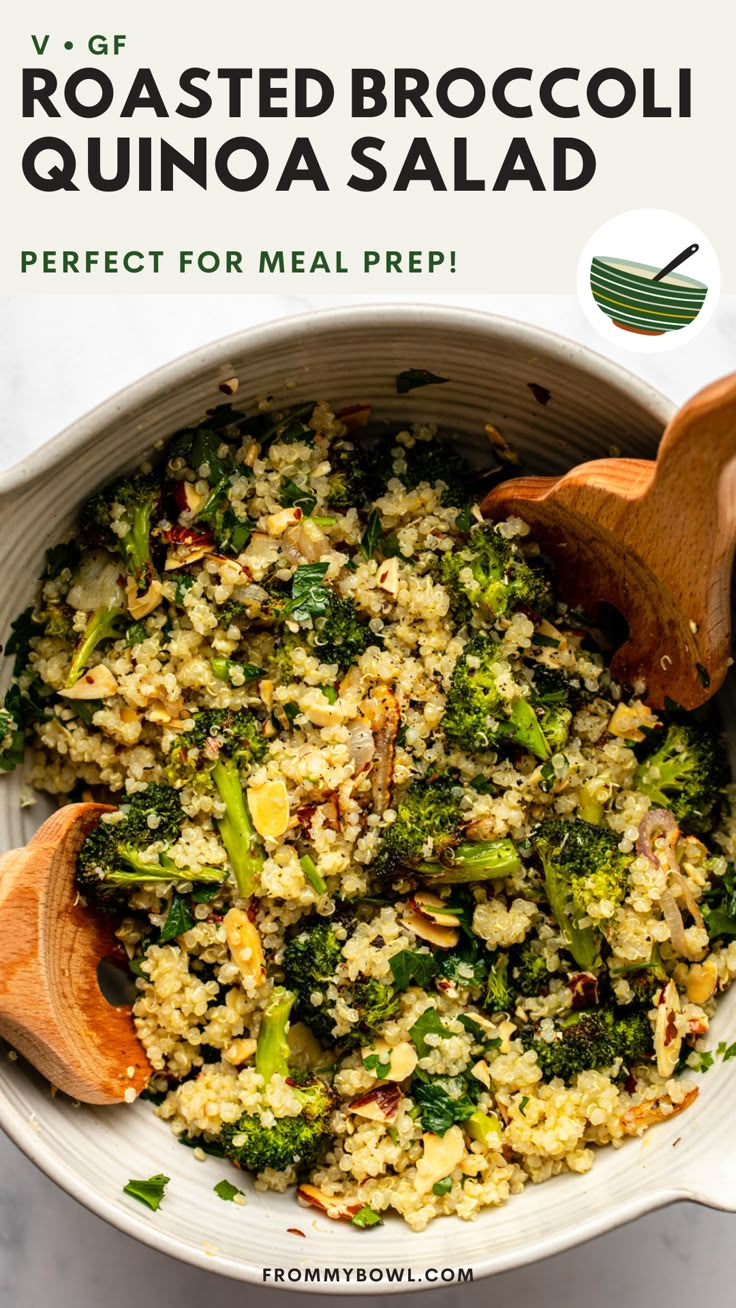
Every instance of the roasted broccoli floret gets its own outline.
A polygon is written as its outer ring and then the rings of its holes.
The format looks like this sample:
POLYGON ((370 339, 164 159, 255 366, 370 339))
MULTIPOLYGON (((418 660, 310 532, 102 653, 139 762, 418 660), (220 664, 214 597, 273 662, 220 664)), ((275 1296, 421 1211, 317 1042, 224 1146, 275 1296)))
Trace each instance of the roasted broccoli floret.
POLYGON ((556 709, 537 710, 532 698, 525 693, 521 684, 515 682, 518 693, 508 696, 510 674, 500 645, 489 633, 479 632, 472 637, 455 664, 447 696, 443 726, 447 737, 467 750, 481 752, 514 743, 528 750, 541 760, 546 760, 559 748, 570 719, 569 711, 556 709))
POLYGON ((492 1013, 512 1011, 515 1005, 513 990, 509 975, 509 958, 507 953, 496 953, 489 972, 483 1006, 492 1013))
POLYGON ((441 774, 432 778, 416 781, 395 803, 397 819, 383 831, 374 869, 377 876, 388 880, 402 873, 412 873, 439 884, 450 884, 505 877, 518 870, 520 863, 513 843, 506 839, 487 842, 462 841, 463 817, 460 802, 461 790, 450 776, 441 774))
POLYGON ((551 1040, 549 1029, 539 1034, 531 1024, 522 1028, 520 1035, 524 1047, 535 1051, 540 1069, 547 1080, 557 1076, 568 1083, 582 1071, 611 1067, 620 1058, 624 1070, 651 1057, 653 1045, 652 1027, 646 1013, 639 1010, 614 1010, 602 1008, 578 1013, 574 1012, 556 1020, 551 1040))
POLYGON ((480 524, 472 528, 468 542, 460 549, 442 555, 441 580, 450 592, 452 612, 458 622, 469 623, 476 614, 480 619, 496 618, 522 607, 538 611, 548 604, 550 595, 548 583, 542 574, 528 563, 518 545, 504 536, 493 526, 480 524))
POLYGON ((630 858, 618 849, 618 836, 608 828, 593 825, 581 820, 553 819, 540 824, 532 834, 532 845, 542 865, 547 898, 553 915, 578 966, 585 970, 593 970, 599 963, 600 932, 594 925, 579 925, 592 903, 605 900, 616 908, 624 898, 630 858))
POLYGON ((371 630, 366 620, 361 618, 352 600, 331 592, 328 611, 324 617, 316 619, 314 632, 308 633, 307 642, 321 662, 327 664, 337 664, 340 669, 347 669, 372 645, 378 645, 382 642, 371 630))
POLYGON ((221 837, 231 863, 241 895, 248 898, 253 892, 255 879, 264 864, 241 782, 241 769, 262 761, 268 750, 268 743, 263 735, 259 721, 248 711, 208 710, 193 715, 194 728, 177 738, 169 753, 168 776, 172 785, 214 786, 225 807, 225 814, 217 820, 221 837))
POLYGON ((393 987, 374 978, 356 982, 353 988, 350 1002, 358 1014, 358 1025, 362 1037, 364 1033, 375 1034, 379 1032, 387 1021, 395 1015, 400 1005, 400 993, 396 992, 393 987))
POLYGON ((549 988, 550 975, 545 961, 541 954, 534 950, 531 943, 527 941, 517 949, 512 964, 512 977, 515 990, 523 997, 533 997, 546 992, 549 988))
POLYGON ((63 600, 57 599, 44 600, 42 606, 35 615, 37 619, 43 626, 43 635, 48 637, 65 638, 70 636, 73 631, 73 610, 63 600))
POLYGON ((293 993, 282 987, 275 987, 265 1008, 257 1041, 256 1068, 266 1086, 277 1075, 288 1078, 294 1095, 301 1107, 299 1115, 276 1118, 266 1125, 258 1113, 244 1115, 234 1124, 224 1126, 221 1137, 226 1155, 248 1171, 261 1172, 267 1168, 281 1171, 291 1166, 306 1166, 314 1162, 321 1148, 329 1140, 329 1116, 336 1103, 336 1096, 329 1086, 317 1079, 290 1073, 288 1064, 289 1048, 287 1039, 289 1020, 295 997, 293 993))
POLYGON ((74 686, 86 668, 95 649, 105 641, 116 639, 121 635, 128 620, 128 615, 123 607, 98 608, 91 614, 84 630, 74 648, 71 665, 65 684, 66 689, 74 686))
POLYGON ((113 911, 124 910, 127 902, 124 892, 132 887, 152 882, 187 882, 220 883, 226 876, 224 868, 181 869, 164 851, 151 861, 146 859, 145 852, 152 844, 162 842, 168 847, 178 839, 185 817, 178 795, 169 785, 153 783, 127 797, 121 806, 116 820, 99 822, 84 841, 77 859, 77 885, 84 898, 96 907, 113 911))
POLYGON ((684 828, 695 831, 707 831, 712 825, 729 779, 729 770, 725 752, 719 737, 712 727, 692 722, 678 723, 669 726, 663 739, 635 772, 634 786, 650 797, 654 806, 669 810, 684 828))
POLYGON ((161 495, 158 480, 150 475, 139 475, 120 479, 105 487, 89 500, 81 511, 81 529, 93 542, 120 554, 139 591, 146 590, 153 576, 150 538, 153 519, 160 506, 161 495))
POLYGON ((367 474, 364 453, 351 442, 340 440, 330 445, 329 454, 330 472, 327 478, 327 486, 326 499, 329 506, 340 511, 346 511, 352 508, 360 508, 365 505, 368 495, 369 478, 367 474))

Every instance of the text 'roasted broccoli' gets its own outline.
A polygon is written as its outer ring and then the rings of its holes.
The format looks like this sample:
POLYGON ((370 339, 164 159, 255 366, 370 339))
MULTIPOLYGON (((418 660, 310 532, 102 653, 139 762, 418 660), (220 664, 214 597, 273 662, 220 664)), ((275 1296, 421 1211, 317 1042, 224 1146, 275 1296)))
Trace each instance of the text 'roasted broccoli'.
POLYGON ((255 880, 263 865, 263 859, 248 808, 241 779, 241 769, 262 761, 269 748, 257 719, 248 711, 209 710, 194 714, 194 727, 176 740, 169 753, 168 776, 173 786, 214 787, 225 807, 225 813, 218 821, 218 828, 233 869, 241 896, 249 897, 253 892, 255 880))
POLYGON ((163 851, 152 861, 144 857, 151 844, 162 842, 166 848, 175 843, 179 837, 185 816, 176 792, 170 786, 155 783, 127 797, 114 821, 101 820, 83 842, 77 861, 77 886, 83 897, 96 907, 113 910, 124 910, 127 902, 125 892, 135 886, 153 882, 184 882, 220 883, 227 874, 223 868, 182 869, 163 851))
POLYGON ((334 1092, 323 1081, 290 1072, 288 1064, 289 1049, 287 1037, 290 1017, 295 995, 283 987, 275 987, 264 1010, 256 1048, 256 1069, 266 1087, 277 1074, 287 1079, 300 1108, 299 1114, 275 1118, 269 1110, 270 1124, 266 1124, 258 1113, 246 1113, 234 1124, 224 1126, 221 1136, 226 1155, 248 1170, 258 1172, 270 1169, 281 1171, 292 1166, 304 1167, 313 1163, 322 1147, 329 1139, 329 1116, 337 1101, 334 1092))

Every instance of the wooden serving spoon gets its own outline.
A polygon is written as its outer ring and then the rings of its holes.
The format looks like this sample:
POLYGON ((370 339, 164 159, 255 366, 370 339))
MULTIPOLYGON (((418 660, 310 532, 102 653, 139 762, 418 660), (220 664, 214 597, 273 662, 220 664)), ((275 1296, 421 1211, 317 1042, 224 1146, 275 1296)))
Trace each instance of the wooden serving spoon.
POLYGON ((509 480, 490 493, 481 505, 484 515, 498 520, 513 514, 522 518, 557 566, 557 590, 566 601, 593 616, 604 602, 618 610, 629 624, 628 640, 615 653, 611 666, 616 678, 630 684, 640 680, 647 684, 646 701, 654 708, 663 708, 667 699, 692 710, 710 698, 724 681, 731 652, 730 588, 736 530, 736 378, 736 373, 703 389, 676 414, 665 430, 656 461, 606 458, 582 464, 560 478, 534 477, 509 480))
POLYGON ((64 806, 43 824, 26 847, 8 852, 0 860, 0 1035, 19 1051, 55 1086, 83 1103, 110 1104, 124 1101, 126 1089, 143 1090, 153 1072, 136 1035, 129 1007, 109 1005, 98 988, 97 972, 99 961, 121 955, 112 920, 83 908, 77 901, 74 879, 76 859, 83 841, 110 806, 88 803, 64 806))

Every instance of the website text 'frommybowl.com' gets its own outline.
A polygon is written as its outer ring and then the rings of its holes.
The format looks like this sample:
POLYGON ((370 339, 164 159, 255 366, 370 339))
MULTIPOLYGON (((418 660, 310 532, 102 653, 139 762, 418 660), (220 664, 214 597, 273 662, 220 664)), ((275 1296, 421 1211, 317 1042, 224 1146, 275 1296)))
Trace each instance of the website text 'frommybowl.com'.
POLYGON ((346 1268, 336 1267, 262 1268, 262 1279, 265 1284, 281 1285, 302 1284, 324 1284, 355 1285, 360 1284, 392 1285, 450 1284, 473 1283, 473 1268, 465 1267, 427 1268, 421 1271, 403 1267, 358 1267, 346 1268))

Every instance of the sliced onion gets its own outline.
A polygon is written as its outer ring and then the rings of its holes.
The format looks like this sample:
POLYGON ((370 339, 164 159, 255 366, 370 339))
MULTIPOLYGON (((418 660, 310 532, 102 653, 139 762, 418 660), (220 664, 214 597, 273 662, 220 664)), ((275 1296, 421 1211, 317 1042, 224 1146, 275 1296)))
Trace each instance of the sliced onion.
MULTIPOLYGON (((636 847, 637 853, 646 857, 655 865, 662 867, 661 859, 654 853, 652 846, 652 839, 657 833, 667 836, 668 849, 673 851, 674 862, 674 846, 679 836, 679 829, 672 813, 663 809, 652 809, 646 814, 639 827, 639 833, 636 847)), ((668 866, 673 866, 671 861, 668 866)))
POLYGON ((371 695, 363 704, 363 709, 371 725, 374 743, 375 759, 372 782, 374 810, 381 815, 389 806, 391 798, 391 786, 393 778, 395 751, 395 743, 400 724, 400 710, 395 693, 388 687, 382 685, 374 688, 371 695))
POLYGON ((306 558, 298 544, 286 534, 281 540, 280 545, 282 553, 293 563, 298 566, 305 562, 306 558))
POLYGON ((664 918, 670 931, 670 937, 673 949, 679 955, 688 959, 692 957, 685 935, 684 923, 679 909, 670 890, 666 889, 662 894, 660 900, 664 918))
POLYGON ((370 766, 374 755, 374 738, 370 723, 365 717, 361 717, 350 727, 348 739, 348 753, 356 775, 370 766))
POLYGON ((671 874, 672 878, 680 888, 687 907, 696 925, 700 928, 704 928, 704 919, 694 895, 693 889, 686 877, 679 869, 674 869, 671 874))

